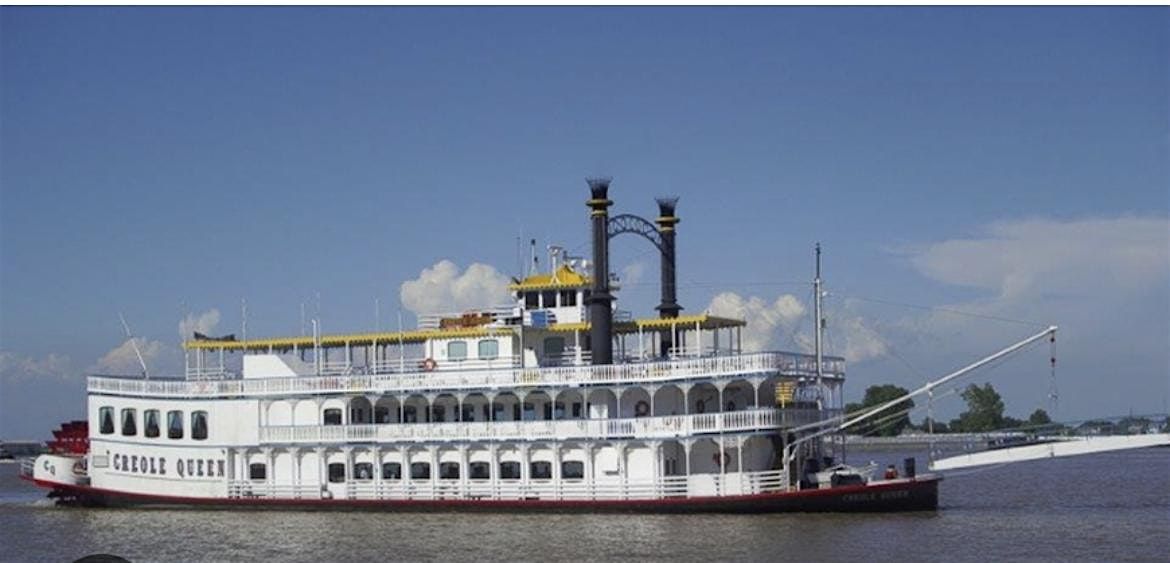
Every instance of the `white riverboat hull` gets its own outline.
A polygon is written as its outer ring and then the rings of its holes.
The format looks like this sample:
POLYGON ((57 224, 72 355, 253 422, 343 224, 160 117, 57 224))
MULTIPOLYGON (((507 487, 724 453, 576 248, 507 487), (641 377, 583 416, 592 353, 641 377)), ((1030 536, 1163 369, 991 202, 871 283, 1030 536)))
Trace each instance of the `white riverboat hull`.
POLYGON ((96 507, 147 506, 211 508, 289 509, 312 510, 460 511, 506 512, 511 511, 596 512, 687 513, 860 512, 928 511, 937 509, 939 475, 927 474, 913 478, 885 480, 865 484, 795 491, 722 496, 611 500, 467 499, 387 500, 266 498, 201 498, 143 494, 41 480, 25 475, 35 485, 52 490, 51 495, 66 504, 96 507))

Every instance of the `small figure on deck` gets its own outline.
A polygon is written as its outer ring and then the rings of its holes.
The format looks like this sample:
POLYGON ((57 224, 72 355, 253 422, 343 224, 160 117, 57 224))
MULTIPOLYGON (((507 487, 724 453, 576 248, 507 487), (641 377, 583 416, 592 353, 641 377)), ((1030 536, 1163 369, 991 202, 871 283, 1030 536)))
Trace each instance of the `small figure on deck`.
POLYGON ((888 480, 892 479, 896 479, 899 477, 898 472, 895 465, 891 464, 887 466, 884 475, 884 479, 888 480))

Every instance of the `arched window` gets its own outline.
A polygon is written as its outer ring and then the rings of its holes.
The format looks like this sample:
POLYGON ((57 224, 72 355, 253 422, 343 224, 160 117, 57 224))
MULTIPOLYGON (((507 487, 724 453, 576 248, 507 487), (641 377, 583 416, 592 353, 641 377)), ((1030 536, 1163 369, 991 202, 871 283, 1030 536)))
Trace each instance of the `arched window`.
POLYGON ((484 360, 492 360, 498 358, 499 354, 499 344, 497 340, 491 339, 487 340, 480 340, 478 343, 478 358, 484 360))
POLYGON ((382 464, 382 480, 400 480, 402 477, 402 467, 400 463, 396 462, 386 462, 382 464))
POLYGON ((266 480, 266 471, 267 467, 265 463, 251 463, 249 466, 249 479, 261 481, 266 480))
POLYGON ((551 472, 551 463, 546 461, 535 461, 530 464, 531 479, 549 479, 552 477, 551 472))
POLYGON ((144 411, 144 436, 150 438, 157 438, 160 434, 160 414, 158 410, 152 409, 144 411))
POLYGON ((327 465, 328 477, 328 481, 331 483, 344 483, 346 479, 345 463, 331 463, 327 465))
POLYGON ((460 478, 460 464, 456 462, 444 462, 439 464, 439 479, 456 480, 460 478))
POLYGON ((122 422, 121 434, 124 436, 133 436, 137 435, 137 424, 136 409, 132 408, 124 408, 122 411, 122 422))
POLYGON ((500 462, 499 467, 499 478, 502 480, 517 480, 521 478, 520 471, 521 467, 519 462, 511 461, 506 461, 504 462, 500 462))
POLYGON ((410 465, 411 471, 411 480, 423 480, 430 479, 431 473, 430 462, 415 462, 410 465))
POLYGON ((485 480, 490 479, 490 464, 487 462, 473 462, 469 464, 469 478, 472 480, 485 480))
POLYGON ((208 436, 208 428, 207 411, 194 411, 191 416, 191 424, 192 430, 191 437, 195 440, 205 440, 208 436))
POLYGON ((100 434, 112 434, 115 432, 114 425, 114 408, 108 406, 99 408, 99 418, 100 434))
POLYGON ((580 461, 564 461, 561 468, 562 474, 562 478, 567 479, 582 479, 584 476, 584 464, 580 461))
POLYGON ((543 346, 544 356, 551 358, 559 358, 563 355, 565 346, 565 339, 562 337, 551 337, 544 340, 543 346))
POLYGON ((173 410, 168 412, 168 419, 167 423, 168 427, 168 439, 182 439, 184 435, 183 414, 181 411, 173 410))
POLYGON ((373 464, 369 462, 354 463, 354 479, 360 481, 373 480, 373 464))
POLYGON ((339 408, 331 408, 329 409, 325 409, 323 416, 323 425, 342 425, 342 410, 339 408))
POLYGON ((464 341, 457 341, 448 341, 447 348, 447 359, 451 361, 461 361, 467 359, 467 343, 464 341))

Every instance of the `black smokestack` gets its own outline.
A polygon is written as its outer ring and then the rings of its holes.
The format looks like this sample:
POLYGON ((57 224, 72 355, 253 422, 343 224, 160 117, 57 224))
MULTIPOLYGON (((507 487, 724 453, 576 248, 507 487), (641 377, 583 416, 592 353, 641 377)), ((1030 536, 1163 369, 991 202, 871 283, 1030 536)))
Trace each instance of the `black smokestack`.
POLYGON ((613 298, 609 291, 608 242, 608 208, 612 203, 607 196, 611 178, 588 178, 587 182, 591 191, 591 198, 586 204, 591 210, 593 257, 593 269, 591 294, 586 303, 589 307, 591 328, 590 333, 592 356, 592 365, 612 364, 612 304, 613 298))
MULTIPOLYGON (((678 197, 661 197, 656 199, 659 209, 659 216, 655 222, 658 226, 662 244, 660 262, 661 280, 661 302, 656 308, 659 312, 661 318, 677 318, 682 307, 677 304, 676 281, 676 257, 675 252, 676 226, 680 221, 675 214, 678 197)), ((662 347, 661 354, 666 356, 673 345, 672 336, 669 331, 663 334, 661 341, 662 347)))

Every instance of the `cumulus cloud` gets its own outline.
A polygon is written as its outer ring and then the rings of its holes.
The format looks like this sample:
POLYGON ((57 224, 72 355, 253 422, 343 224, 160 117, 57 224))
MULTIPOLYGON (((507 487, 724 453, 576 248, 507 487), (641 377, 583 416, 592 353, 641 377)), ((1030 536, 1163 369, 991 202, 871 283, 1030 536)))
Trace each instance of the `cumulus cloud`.
POLYGON ((141 337, 137 337, 127 340, 112 349, 99 359, 91 370, 97 373, 119 375, 139 374, 142 370, 133 347, 137 346, 140 353, 149 370, 153 374, 163 365, 169 364, 170 357, 175 353, 174 349, 159 341, 151 340, 141 337))
POLYGON ((185 341, 191 339, 194 332, 199 332, 203 334, 212 334, 220 322, 220 312, 214 308, 202 313, 196 314, 189 314, 179 322, 178 328, 180 335, 180 340, 185 341))
POLYGON ((0 379, 7 380, 66 377, 74 374, 70 357, 54 353, 50 353, 42 358, 28 357, 5 351, 0 351, 0 379))
POLYGON ((944 240, 910 251, 912 264, 924 275, 945 283, 994 291, 1000 299, 1027 298, 1041 293, 1083 296, 1110 289, 1135 290, 1166 282, 1170 269, 1170 221, 1164 218, 1119 217, 1064 221, 1041 219, 994 223, 982 229, 982 235, 974 238, 944 240))
POLYGON ((403 282, 400 289, 400 297, 404 307, 417 315, 455 311, 499 305, 507 302, 509 278, 491 266, 479 263, 473 263, 461 272, 459 267, 449 260, 442 260, 422 271, 418 278, 403 282))
POLYGON ((746 320, 747 324, 741 335, 743 350, 748 351, 759 351, 775 347, 783 336, 791 337, 799 319, 805 314, 805 307, 797 298, 789 294, 782 295, 770 303, 757 296, 744 297, 734 292, 724 292, 715 296, 707 307, 707 311, 713 315, 746 320))

